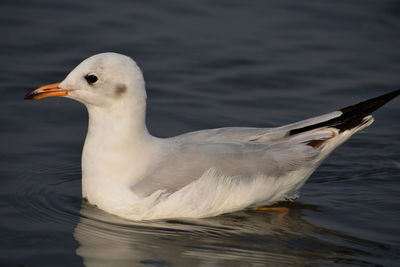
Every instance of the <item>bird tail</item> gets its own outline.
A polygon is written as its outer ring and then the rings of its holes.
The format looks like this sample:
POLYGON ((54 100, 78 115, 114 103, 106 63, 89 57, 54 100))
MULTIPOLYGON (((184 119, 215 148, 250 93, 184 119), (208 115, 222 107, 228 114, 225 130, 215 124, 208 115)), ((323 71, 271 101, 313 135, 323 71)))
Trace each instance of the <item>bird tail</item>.
POLYGON ((396 90, 386 94, 364 101, 357 104, 353 105, 340 109, 341 115, 328 120, 298 128, 290 129, 289 136, 325 127, 333 128, 337 129, 340 133, 360 126, 366 123, 367 119, 366 118, 373 112, 379 108, 399 95, 400 95, 400 90, 396 90))
POLYGON ((303 139, 301 142, 314 148, 321 148, 328 154, 335 148, 344 142, 357 132, 367 127, 372 124, 374 120, 371 114, 373 112, 399 95, 400 95, 400 89, 392 92, 343 108, 337 111, 337 115, 334 117, 326 120, 311 124, 304 124, 290 130, 288 135, 297 139, 303 139), (320 133, 325 133, 330 130, 331 135, 315 138, 320 133))

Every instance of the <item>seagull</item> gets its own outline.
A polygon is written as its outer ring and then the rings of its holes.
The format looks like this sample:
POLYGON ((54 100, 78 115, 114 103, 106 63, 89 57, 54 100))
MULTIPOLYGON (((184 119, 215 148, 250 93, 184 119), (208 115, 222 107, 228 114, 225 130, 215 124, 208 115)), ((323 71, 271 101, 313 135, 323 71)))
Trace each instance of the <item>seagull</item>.
POLYGON ((124 55, 109 52, 95 55, 86 59, 70 72, 62 82, 42 86, 28 93, 24 99, 39 99, 56 96, 60 96, 77 100, 86 106, 89 116, 88 130, 82 153, 82 195, 88 202, 109 213, 131 220, 148 220, 172 218, 198 218, 215 216, 248 208, 255 208, 273 204, 280 201, 297 199, 300 188, 325 158, 337 147, 357 132, 371 125, 374 121, 371 113, 400 94, 399 90, 326 114, 275 128, 230 127, 195 131, 169 138, 160 138, 152 136, 148 131, 145 124, 146 106, 146 93, 143 75, 135 61, 124 55))

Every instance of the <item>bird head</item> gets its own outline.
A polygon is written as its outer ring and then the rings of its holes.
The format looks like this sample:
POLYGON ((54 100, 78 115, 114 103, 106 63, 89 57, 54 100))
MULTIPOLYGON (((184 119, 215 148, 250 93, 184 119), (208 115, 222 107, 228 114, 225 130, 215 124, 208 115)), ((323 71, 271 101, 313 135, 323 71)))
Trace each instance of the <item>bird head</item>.
POLYGON ((28 93, 24 99, 41 99, 56 96, 60 96, 70 98, 79 101, 87 106, 108 107, 116 103, 133 99, 137 101, 144 102, 146 98, 146 93, 144 87, 144 80, 141 70, 132 58, 119 54, 110 52, 98 54, 88 58, 79 64, 76 68, 72 70, 62 82, 54 83, 40 87, 28 93))

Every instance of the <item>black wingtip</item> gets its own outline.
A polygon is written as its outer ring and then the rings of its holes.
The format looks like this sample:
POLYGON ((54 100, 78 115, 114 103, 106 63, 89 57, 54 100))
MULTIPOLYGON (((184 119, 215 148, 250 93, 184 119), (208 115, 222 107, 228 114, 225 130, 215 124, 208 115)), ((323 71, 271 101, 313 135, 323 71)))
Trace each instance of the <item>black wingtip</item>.
POLYGON ((326 121, 300 128, 291 130, 289 135, 292 135, 312 130, 317 128, 324 127, 333 127, 339 129, 341 133, 346 130, 351 129, 355 127, 364 123, 364 118, 388 102, 400 95, 400 90, 396 90, 391 92, 347 107, 340 109, 343 114, 340 116, 326 121))
POLYGON ((396 97, 400 95, 400 90, 396 90, 389 93, 370 99, 367 100, 354 105, 349 106, 341 109, 339 110, 345 114, 349 114, 353 113, 369 115, 370 114, 382 106, 396 97))

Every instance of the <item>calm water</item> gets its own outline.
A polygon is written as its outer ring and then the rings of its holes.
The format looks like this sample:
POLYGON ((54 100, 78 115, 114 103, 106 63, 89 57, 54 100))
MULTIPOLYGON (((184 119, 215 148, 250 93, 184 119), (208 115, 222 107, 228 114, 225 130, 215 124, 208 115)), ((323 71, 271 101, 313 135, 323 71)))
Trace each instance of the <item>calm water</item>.
POLYGON ((0 266, 230 266, 299 265, 396 265, 400 260, 400 100, 394 101, 375 114, 376 122, 334 152, 302 188, 300 199, 293 203, 280 203, 290 209, 285 217, 275 212, 244 211, 201 220, 140 222, 131 222, 106 214, 82 201, 80 183, 80 157, 87 126, 87 114, 83 106, 68 99, 57 98, 40 101, 23 101, 26 92, 41 85, 62 80, 69 71, 84 58, 100 52, 113 51, 132 56, 143 69, 148 89, 148 127, 154 135, 166 137, 192 130, 226 126, 276 126, 327 112, 400 87, 400 1, 218 1, 117 1, 109 2, 63 1, 43 1, 1 1, 0 6, 0 158, 0 266))

